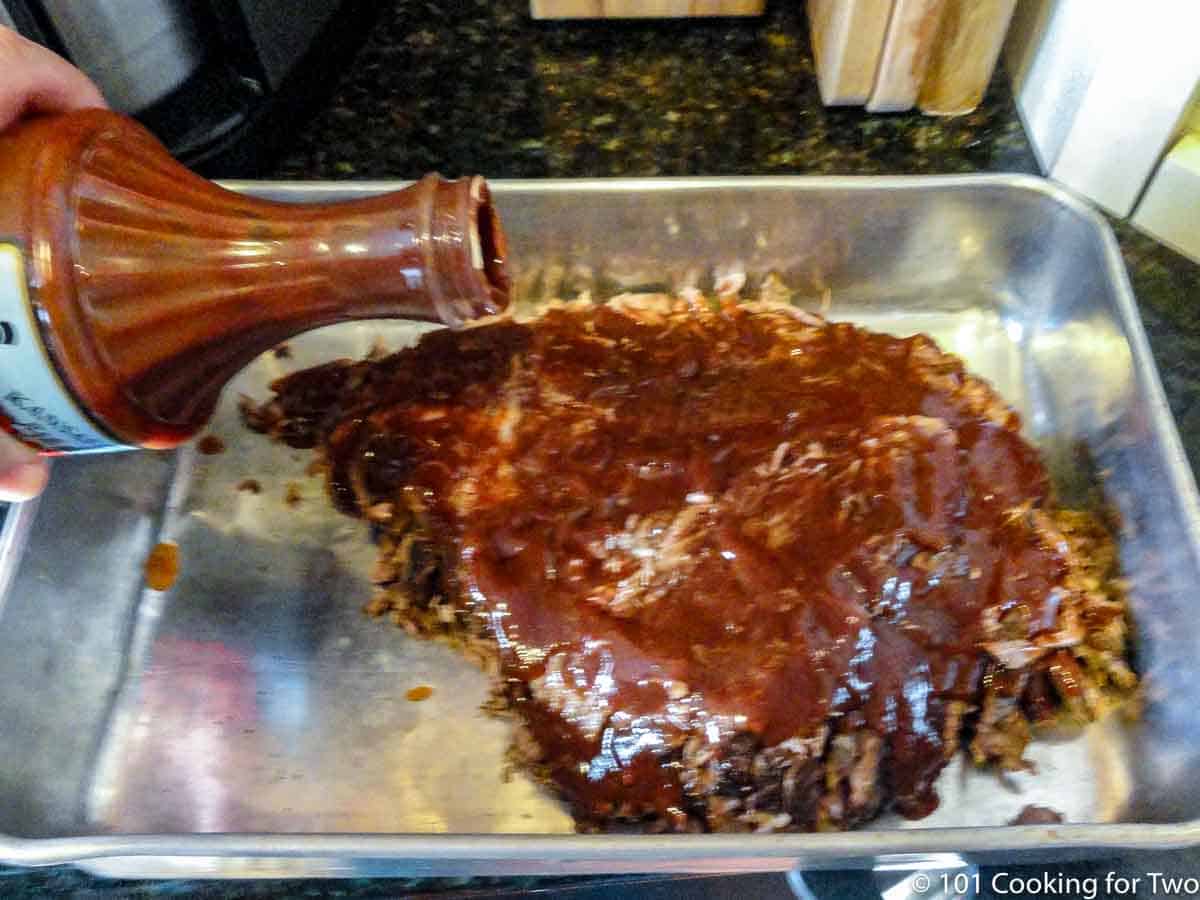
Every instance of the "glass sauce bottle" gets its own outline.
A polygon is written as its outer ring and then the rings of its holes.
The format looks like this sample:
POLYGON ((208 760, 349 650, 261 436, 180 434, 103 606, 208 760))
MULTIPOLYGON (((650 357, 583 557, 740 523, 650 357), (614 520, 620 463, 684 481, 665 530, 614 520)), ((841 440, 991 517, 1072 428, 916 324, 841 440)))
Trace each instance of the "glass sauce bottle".
POLYGON ((344 320, 385 317, 437 320, 453 325, 502 310, 508 302, 504 236, 481 177, 450 181, 431 175, 411 187, 388 195, 331 204, 283 204, 227 192, 176 163, 154 137, 131 119, 104 110, 27 120, 0 135, 0 427, 46 453, 94 452, 132 447, 169 448, 190 438, 208 421, 224 384, 254 357, 299 332, 344 320))

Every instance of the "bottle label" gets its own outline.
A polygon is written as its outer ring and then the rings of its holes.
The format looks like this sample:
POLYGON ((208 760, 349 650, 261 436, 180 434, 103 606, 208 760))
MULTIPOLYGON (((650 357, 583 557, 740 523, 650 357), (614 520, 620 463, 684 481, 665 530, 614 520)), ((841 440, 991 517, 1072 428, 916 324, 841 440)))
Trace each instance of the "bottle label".
POLYGON ((0 426, 36 449, 57 453, 102 452, 129 449, 101 431, 84 415, 63 384, 45 350, 29 299, 23 257, 18 247, 0 241, 0 426))

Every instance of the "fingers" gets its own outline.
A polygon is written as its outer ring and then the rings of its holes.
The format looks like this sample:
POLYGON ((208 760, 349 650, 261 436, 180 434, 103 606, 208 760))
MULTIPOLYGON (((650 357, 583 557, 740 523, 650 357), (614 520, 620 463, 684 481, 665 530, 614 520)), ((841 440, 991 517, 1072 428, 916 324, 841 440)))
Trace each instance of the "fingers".
MULTIPOLYGON (((7 28, 0 26, 0 131, 26 114, 64 112, 82 108, 105 106, 102 95, 92 82, 81 72, 57 55, 7 28)), ((44 489, 48 476, 48 464, 31 450, 5 433, 0 431, 0 501, 20 501, 36 496, 44 489)))
POLYGON ((41 493, 47 482, 49 471, 47 463, 33 451, 4 432, 0 431, 0 501, 14 502, 29 499, 41 493))
MULTIPOLYGON (((82 108, 106 106, 97 87, 81 72, 54 53, 0 25, 0 131, 26 114, 64 112, 82 108)), ((34 452, 3 432, 0 432, 0 501, 20 501, 36 496, 44 489, 48 476, 48 464, 34 452)))
POLYGON ((106 106, 98 89, 83 73, 51 51, 0 25, 0 97, 0 131, 26 114, 64 112, 82 108, 106 106))

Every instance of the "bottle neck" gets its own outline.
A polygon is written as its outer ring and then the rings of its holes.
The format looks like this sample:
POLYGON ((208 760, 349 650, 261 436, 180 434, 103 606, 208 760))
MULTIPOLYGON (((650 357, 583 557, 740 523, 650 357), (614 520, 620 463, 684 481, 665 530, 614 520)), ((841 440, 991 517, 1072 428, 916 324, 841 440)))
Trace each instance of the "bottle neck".
POLYGON ((71 177, 48 186, 41 231, 52 236, 51 289, 39 291, 46 340, 76 394, 120 437, 146 445, 170 445, 192 434, 210 415, 224 384, 254 357, 299 332, 345 320, 382 317, 440 320, 452 325, 503 309, 507 300, 503 237, 482 178, 445 181, 433 175, 400 192, 346 203, 302 205, 275 203, 234 194, 186 171, 135 125, 108 114, 110 121, 90 135, 71 177))

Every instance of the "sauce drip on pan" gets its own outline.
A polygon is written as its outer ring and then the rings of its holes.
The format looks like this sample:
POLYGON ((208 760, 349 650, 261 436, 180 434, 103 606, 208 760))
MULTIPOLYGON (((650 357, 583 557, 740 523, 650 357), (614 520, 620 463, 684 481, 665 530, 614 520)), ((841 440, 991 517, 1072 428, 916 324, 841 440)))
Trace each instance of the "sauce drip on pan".
POLYGON ((146 585, 151 589, 157 591, 165 591, 170 589, 177 580, 180 570, 179 546, 172 542, 160 542, 153 547, 144 564, 144 572, 146 585))
POLYGON ((767 746, 820 734, 823 726, 867 728, 882 738, 888 792, 903 813, 923 816, 937 805, 932 783, 946 761, 946 703, 975 696, 987 670, 986 623, 1000 617, 1023 640, 1053 628, 1065 554, 1036 523, 1048 482, 1035 451, 1019 437, 1017 416, 924 336, 902 339, 776 312, 630 316, 610 307, 550 312, 532 326, 508 322, 427 336, 417 347, 381 361, 300 373, 277 386, 293 421, 304 421, 308 402, 314 434, 294 434, 295 444, 312 446, 331 397, 353 382, 357 408, 340 408, 328 444, 334 498, 348 512, 396 495, 406 497, 445 556, 445 583, 468 613, 484 619, 499 647, 506 679, 519 688, 521 716, 549 758, 552 775, 584 815, 603 815, 622 804, 667 813, 682 802, 675 752, 687 735, 701 735, 715 744, 736 732, 767 746))

